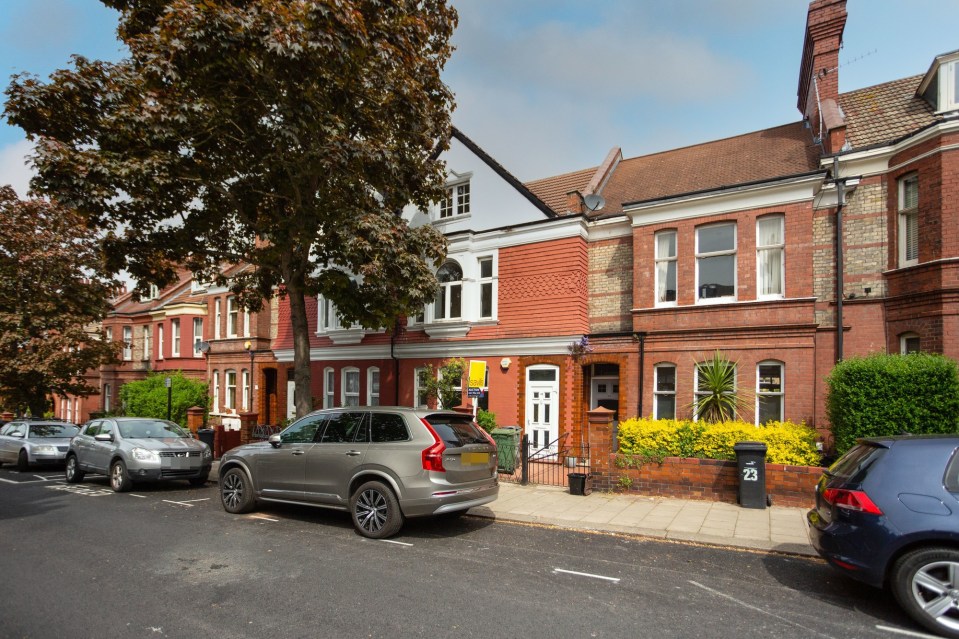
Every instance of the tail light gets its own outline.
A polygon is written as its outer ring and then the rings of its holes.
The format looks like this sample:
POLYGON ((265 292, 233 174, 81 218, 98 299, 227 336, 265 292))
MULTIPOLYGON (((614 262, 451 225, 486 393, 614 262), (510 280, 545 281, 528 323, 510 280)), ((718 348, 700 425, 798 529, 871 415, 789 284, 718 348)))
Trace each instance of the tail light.
POLYGON ((839 508, 851 511, 860 512, 876 515, 883 515, 882 511, 871 499, 865 492, 858 490, 852 490, 833 488, 826 488, 822 493, 822 497, 826 502, 839 508))
POLYGON ((422 465, 423 469, 428 471, 445 472, 445 468, 443 465, 443 454, 446 450, 446 446, 436 433, 431 426, 424 418, 420 420, 426 427, 434 440, 433 444, 422 451, 422 465))

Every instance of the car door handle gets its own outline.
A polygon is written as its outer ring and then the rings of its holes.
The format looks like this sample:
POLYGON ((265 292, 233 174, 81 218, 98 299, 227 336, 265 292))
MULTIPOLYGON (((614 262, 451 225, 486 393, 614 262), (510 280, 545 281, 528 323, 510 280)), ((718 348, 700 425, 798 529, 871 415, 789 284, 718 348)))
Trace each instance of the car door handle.
POLYGON ((301 449, 296 449, 291 452, 292 455, 303 455, 304 453, 305 452, 301 449))
POLYGON ((345 453, 348 456, 358 456, 362 454, 360 451, 352 450, 349 451, 345 453))

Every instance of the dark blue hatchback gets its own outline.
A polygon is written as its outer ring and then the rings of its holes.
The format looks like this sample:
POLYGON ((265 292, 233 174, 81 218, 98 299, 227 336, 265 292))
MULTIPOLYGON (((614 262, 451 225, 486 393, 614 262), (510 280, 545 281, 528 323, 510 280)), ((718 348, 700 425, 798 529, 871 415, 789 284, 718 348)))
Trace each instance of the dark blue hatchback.
POLYGON ((827 470, 816 488, 816 506, 807 515, 811 544, 830 564, 851 577, 877 587, 888 587, 906 612, 926 628, 947 636, 959 638, 959 454, 959 435, 872 438, 862 440, 827 470))

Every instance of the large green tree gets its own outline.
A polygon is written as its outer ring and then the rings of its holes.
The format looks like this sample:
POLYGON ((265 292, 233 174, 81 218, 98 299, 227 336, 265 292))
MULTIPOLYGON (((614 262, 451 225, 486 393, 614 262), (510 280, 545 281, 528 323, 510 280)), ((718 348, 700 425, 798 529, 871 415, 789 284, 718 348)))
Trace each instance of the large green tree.
POLYGON ((73 57, 71 68, 57 71, 46 82, 25 73, 12 78, 4 114, 36 143, 34 188, 84 213, 88 224, 102 234, 110 272, 126 269, 143 287, 173 282, 177 265, 189 268, 202 279, 213 280, 221 264, 247 262, 255 267, 229 284, 247 309, 255 310, 276 292, 288 296, 293 330, 297 415, 311 409, 307 296, 322 295, 334 302, 343 321, 381 328, 430 300, 436 284, 432 266, 446 255, 444 238, 429 226, 410 229, 399 214, 406 204, 423 207, 441 198, 445 171, 438 155, 448 147, 452 95, 439 76, 450 54, 457 13, 442 0, 101 0, 120 12, 118 35, 129 49, 129 57, 115 64, 73 57))
POLYGON ((47 409, 49 395, 88 395, 97 390, 84 381, 84 372, 115 360, 115 347, 102 339, 99 323, 109 310, 109 299, 117 283, 98 274, 104 269, 96 238, 76 212, 42 199, 20 200, 10 187, 0 187, 0 344, 0 407, 22 412, 28 409, 34 415, 41 416, 47 409))

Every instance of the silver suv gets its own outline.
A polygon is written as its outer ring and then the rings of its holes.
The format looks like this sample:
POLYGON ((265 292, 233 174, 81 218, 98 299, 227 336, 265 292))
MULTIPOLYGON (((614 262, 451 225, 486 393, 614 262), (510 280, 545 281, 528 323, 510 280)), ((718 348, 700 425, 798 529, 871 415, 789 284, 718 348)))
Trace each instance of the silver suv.
POLYGON ((495 443, 470 415, 444 411, 417 410, 403 407, 355 407, 316 411, 296 421, 266 442, 254 443, 232 449, 220 460, 219 483, 223 508, 230 513, 250 512, 258 500, 302 504, 349 511, 358 534, 379 540, 397 533, 406 517, 461 514, 472 507, 492 502, 498 496, 497 455, 495 443))
POLYGON ((80 433, 71 440, 67 454, 65 476, 68 483, 81 482, 87 472, 108 474, 111 488, 118 493, 129 490, 135 482, 186 479, 194 486, 206 483, 212 464, 212 452, 207 444, 193 439, 191 434, 172 421, 149 418, 116 417, 93 420, 84 425, 80 433))

